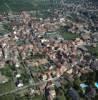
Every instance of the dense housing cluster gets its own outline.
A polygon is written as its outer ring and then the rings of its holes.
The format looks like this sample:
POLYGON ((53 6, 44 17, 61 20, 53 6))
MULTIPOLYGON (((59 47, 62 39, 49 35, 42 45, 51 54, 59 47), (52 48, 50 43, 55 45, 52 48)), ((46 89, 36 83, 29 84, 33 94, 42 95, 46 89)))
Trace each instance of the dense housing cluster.
MULTIPOLYGON (((33 10, 25 5, 30 11, 25 11, 25 7, 23 12, 23 8, 19 10, 21 12, 12 12, 18 7, 8 6, 13 4, 17 5, 14 0, 10 5, 10 0, 7 1, 9 2, 3 3, 10 11, 4 12, 0 15, 0 34, 0 50, 0 100, 71 100, 69 99, 76 100, 97 100, 98 96, 97 94, 98 90, 98 77, 97 79, 98 71, 98 27, 97 18, 98 18, 95 3, 91 2, 87 0, 48 0, 50 1, 42 0, 40 1, 34 0, 35 4, 31 3, 31 0, 25 1, 24 5, 29 4, 33 7, 34 6, 33 10), (84 2, 88 1, 88 4, 84 2)), ((3 10, 2 6, 0 6, 2 8, 3 10)))

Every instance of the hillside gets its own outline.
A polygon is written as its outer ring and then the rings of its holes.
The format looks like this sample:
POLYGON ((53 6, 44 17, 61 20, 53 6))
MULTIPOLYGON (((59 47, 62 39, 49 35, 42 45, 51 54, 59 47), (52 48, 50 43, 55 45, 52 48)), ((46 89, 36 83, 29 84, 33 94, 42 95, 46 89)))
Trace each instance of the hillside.
POLYGON ((32 0, 0 0, 0 12, 5 12, 10 10, 15 11, 28 10, 33 9, 33 5, 30 1, 32 0))
POLYGON ((0 0, 0 12, 9 12, 11 10, 12 11, 16 11, 31 10, 38 10, 36 9, 40 10, 38 9, 43 10, 45 10, 53 7, 54 8, 60 8, 61 4, 62 3, 63 4, 64 3, 73 4, 77 4, 75 5, 79 4, 83 6, 84 5, 86 5, 89 10, 89 7, 93 7, 94 4, 97 8, 98 1, 96 0, 0 0))
MULTIPOLYGON (((41 9, 39 10, 43 9, 47 9, 51 7, 51 5, 50 0, 0 0, 0 12, 4 12, 12 10, 10 11, 16 11, 29 10, 34 10, 41 9)), ((58 1, 59 3, 59 0, 53 0, 52 5, 54 5, 56 8, 56 5, 59 5, 58 1)))

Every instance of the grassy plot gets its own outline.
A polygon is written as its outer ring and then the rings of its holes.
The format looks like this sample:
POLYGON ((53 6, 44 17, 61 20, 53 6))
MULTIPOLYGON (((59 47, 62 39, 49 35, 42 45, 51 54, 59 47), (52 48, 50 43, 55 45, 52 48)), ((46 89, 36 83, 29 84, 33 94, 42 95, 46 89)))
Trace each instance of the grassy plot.
MULTIPOLYGON (((1 95, 0 100, 29 100, 27 99, 32 100, 42 100, 43 97, 41 96, 30 97, 32 99, 29 99, 29 97, 17 97, 15 95, 11 94, 10 95, 2 96, 1 95)), ((45 100, 44 98, 43 100, 45 100)))
POLYGON ((79 37, 79 34, 68 32, 69 26, 60 26, 60 28, 58 30, 59 34, 66 40, 72 40, 79 37))
POLYGON ((73 33, 67 32, 63 32, 65 33, 61 33, 62 37, 66 40, 72 40, 80 36, 78 35, 73 33))
POLYGON ((31 99, 33 100, 42 100, 43 97, 41 96, 36 96, 31 99))
MULTIPOLYGON (((8 83, 0 84, 0 94, 7 92, 9 92, 15 88, 15 86, 13 82, 14 81, 9 80, 11 81, 6 82, 8 83)), ((13 94, 9 94, 9 95, 0 96, 0 100, 15 100, 14 97, 14 95, 13 94)))
POLYGON ((1 95, 0 100, 15 100, 15 98, 13 94, 11 94, 9 95, 2 96, 1 95))
POLYGON ((33 97, 34 96, 28 96, 30 95, 26 96, 14 95, 15 97, 15 99, 13 100, 45 100, 43 96, 41 95, 37 95, 33 97), (43 98, 44 99, 42 99, 42 98, 43 98))
MULTIPOLYGON (((0 85, 0 94, 3 93, 8 92, 14 89, 15 87, 15 83, 14 85, 13 81, 8 81, 7 83, 1 84, 0 85)), ((1 99, 0 98, 0 100, 1 100, 1 99)))

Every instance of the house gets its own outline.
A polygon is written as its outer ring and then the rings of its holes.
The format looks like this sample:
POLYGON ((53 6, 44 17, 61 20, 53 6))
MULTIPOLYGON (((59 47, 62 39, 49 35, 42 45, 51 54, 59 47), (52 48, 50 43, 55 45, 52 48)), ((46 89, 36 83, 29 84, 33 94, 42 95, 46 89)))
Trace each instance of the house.
POLYGON ((16 78, 20 78, 21 76, 21 74, 18 74, 17 73, 16 78))
POLYGON ((17 86, 18 88, 19 86, 19 88, 24 86, 24 84, 23 83, 19 83, 17 86))

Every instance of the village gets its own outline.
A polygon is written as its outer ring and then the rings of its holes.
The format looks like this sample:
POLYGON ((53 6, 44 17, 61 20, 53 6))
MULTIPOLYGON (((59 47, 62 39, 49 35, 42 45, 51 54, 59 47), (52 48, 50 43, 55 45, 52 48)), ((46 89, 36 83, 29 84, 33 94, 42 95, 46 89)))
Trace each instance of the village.
MULTIPOLYGON (((40 12, 30 11, 22 11, 18 13, 12 13, 11 11, 8 13, 4 13, 0 15, 0 100, 97 100, 98 96, 98 77, 97 79, 98 71, 98 24, 96 20, 97 19, 96 12, 92 14, 92 10, 86 10, 92 3, 88 3, 88 5, 83 5, 76 6, 72 4, 67 6, 63 9, 53 9, 53 12, 49 9, 48 13, 52 13, 48 17, 44 17, 34 16, 35 13, 40 14, 40 12), (82 7, 86 6, 86 9, 82 7)), ((94 11, 97 7, 90 6, 94 11)), ((64 6, 66 5, 62 5, 62 7, 64 6)))

